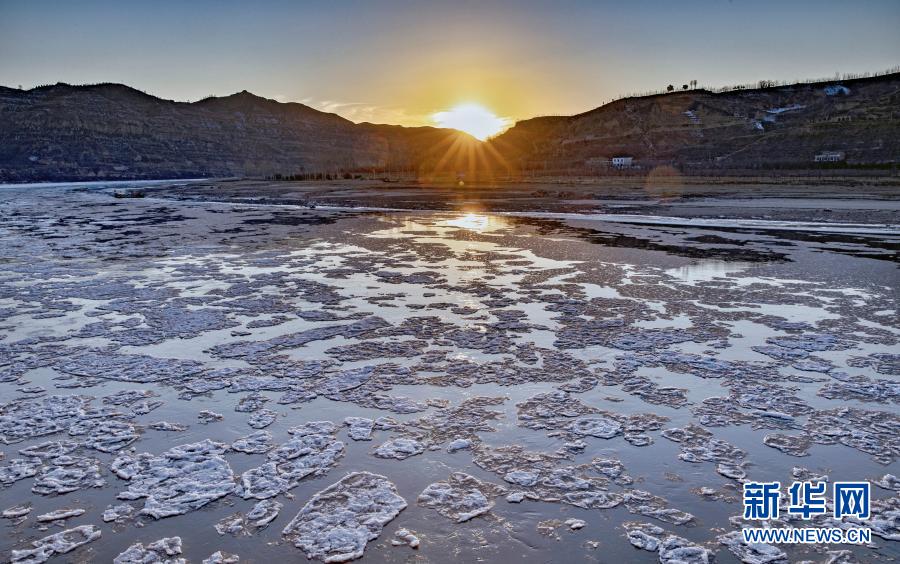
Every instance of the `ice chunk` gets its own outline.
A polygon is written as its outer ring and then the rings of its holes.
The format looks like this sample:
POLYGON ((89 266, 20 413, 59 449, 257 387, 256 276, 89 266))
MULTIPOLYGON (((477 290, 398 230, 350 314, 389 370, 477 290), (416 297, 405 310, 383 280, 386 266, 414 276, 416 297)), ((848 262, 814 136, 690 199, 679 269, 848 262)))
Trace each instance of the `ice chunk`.
POLYGON ((203 410, 198 413, 198 418, 201 424, 207 424, 223 420, 223 415, 209 410, 203 410))
POLYGON ((90 401, 90 397, 82 396, 61 396, 56 395, 40 398, 15 401, 0 405, 0 442, 8 444, 21 441, 28 438, 53 434, 64 430, 81 416, 90 401))
POLYGON ((660 537, 665 531, 661 527, 648 523, 626 523, 623 525, 626 529, 627 537, 630 543, 637 548, 652 552, 656 552, 659 548, 660 544, 660 537))
POLYGON ((506 473, 503 477, 504 480, 510 483, 526 487, 533 486, 537 483, 539 476, 536 472, 533 472, 521 470, 514 470, 506 473))
POLYGON ((262 429, 272 424, 277 417, 277 412, 267 409, 261 409, 252 414, 248 420, 248 426, 257 429, 262 429))
POLYGON ((41 468, 41 464, 39 460, 23 459, 12 459, 6 464, 0 467, 0 485, 9 486, 22 479, 35 476, 41 468))
POLYGON ((398 495, 395 485, 383 476, 366 472, 354 472, 314 495, 284 529, 282 533, 311 559, 316 558, 326 562, 343 562, 361 557, 368 542, 378 537, 385 525, 396 517, 407 505, 406 501, 398 495))
POLYGON ((577 435, 586 435, 595 437, 608 439, 614 437, 622 432, 622 426, 617 422, 611 419, 603 417, 584 417, 575 420, 566 428, 577 435))
POLYGON ((460 523, 470 520, 474 517, 488 512, 494 505, 493 497, 507 493, 505 487, 483 482, 472 476, 461 472, 453 472, 447 480, 433 483, 426 487, 419 496, 417 501, 419 505, 435 509, 441 514, 460 523))
POLYGON ((102 515, 103 522, 110 522, 114 521, 118 523, 124 522, 128 518, 134 513, 135 509, 134 507, 128 504, 120 504, 115 506, 108 506, 106 510, 105 509, 102 515))
POLYGON ((241 479, 240 494, 245 498, 267 499, 296 486, 300 480, 309 475, 324 475, 335 465, 344 452, 344 443, 335 438, 336 428, 331 421, 315 421, 289 429, 292 438, 268 452, 269 462, 245 472, 241 479))
POLYGON ((171 558, 182 553, 182 542, 181 538, 177 536, 164 538, 146 545, 139 543, 132 544, 127 550, 119 554, 113 561, 114 564, 183 564, 187 561, 182 558, 171 558))
POLYGON ((136 456, 124 455, 113 461, 111 468, 119 477, 130 481, 128 489, 118 495, 119 499, 132 500, 145 498, 144 506, 140 513, 157 519, 186 513, 199 508, 234 491, 235 485, 233 471, 222 456, 227 446, 207 439, 201 442, 174 447, 162 454, 155 456, 145 453, 136 456))
POLYGON ((391 544, 395 546, 407 545, 411 548, 416 549, 420 546, 420 540, 413 530, 411 531, 405 528, 401 528, 396 531, 394 535, 395 538, 391 540, 391 544))
POLYGON ((382 458, 394 458, 400 460, 422 453, 425 449, 425 445, 417 440, 406 438, 398 438, 387 441, 378 447, 374 452, 375 456, 382 458))
POLYGON ((359 417, 346 417, 344 420, 344 424, 349 427, 348 433, 351 439, 359 441, 364 441, 371 440, 371 434, 373 430, 374 422, 372 419, 359 417))
POLYGON ((240 560, 238 555, 217 551, 202 561, 202 564, 237 564, 240 560))
POLYGON ((65 530, 32 542, 33 549, 12 550, 10 561, 14 564, 24 563, 31 564, 40 564, 46 561, 54 555, 65 554, 81 546, 100 538, 101 532, 95 525, 84 525, 65 530))
POLYGON ((236 439, 231 446, 232 450, 250 454, 259 454, 267 452, 274 447, 273 438, 271 433, 265 430, 261 430, 247 436, 236 439))
POLYGON ((461 450, 466 450, 471 449, 473 445, 473 441, 471 439, 459 438, 460 439, 455 439, 448 444, 447 448, 448 452, 455 452, 461 450))
POLYGON ((659 549, 659 559, 661 564, 707 564, 710 562, 711 552, 703 547, 692 543, 686 539, 673 535, 668 535, 661 543, 659 549))
POLYGON ((0 517, 7 519, 17 520, 26 516, 31 512, 33 508, 30 504, 23 504, 10 507, 0 512, 0 517))
POLYGON ((279 502, 267 499, 259 502, 245 515, 241 513, 237 513, 228 516, 219 521, 215 526, 216 531, 221 535, 230 534, 234 536, 249 535, 264 528, 277 517, 283 505, 279 502))
POLYGON ((734 531, 717 537, 718 542, 725 546, 737 557, 745 564, 787 564, 789 561, 786 553, 775 546, 769 544, 757 543, 746 543, 744 540, 740 531, 734 531))
POLYGON ((85 509, 75 508, 68 508, 64 509, 60 509, 39 515, 35 518, 39 522, 49 522, 66 519, 73 517, 79 516, 85 513, 85 509))
POLYGON ((44 495, 69 493, 84 488, 98 488, 106 485, 106 481, 102 476, 100 469, 100 464, 97 459, 82 457, 68 457, 64 456, 53 459, 53 465, 43 466, 40 474, 36 479, 32 488, 32 492, 44 495))

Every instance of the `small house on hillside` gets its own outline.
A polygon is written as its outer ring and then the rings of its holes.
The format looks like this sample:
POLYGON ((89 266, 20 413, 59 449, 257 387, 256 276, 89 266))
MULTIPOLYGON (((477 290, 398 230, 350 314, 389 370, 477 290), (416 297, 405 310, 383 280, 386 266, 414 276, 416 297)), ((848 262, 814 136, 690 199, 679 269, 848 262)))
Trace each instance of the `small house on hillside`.
POLYGON ((815 155, 814 162, 820 163, 821 162, 841 162, 845 160, 845 153, 842 151, 823 151, 820 153, 815 155))
POLYGON ((631 168, 633 165, 633 157, 629 156, 617 156, 612 158, 612 166, 615 168, 631 168))

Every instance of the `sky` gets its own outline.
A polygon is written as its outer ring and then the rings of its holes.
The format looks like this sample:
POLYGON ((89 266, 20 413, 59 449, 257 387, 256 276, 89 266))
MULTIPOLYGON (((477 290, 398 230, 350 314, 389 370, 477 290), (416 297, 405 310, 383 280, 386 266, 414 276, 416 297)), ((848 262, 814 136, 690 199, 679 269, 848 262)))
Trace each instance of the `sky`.
POLYGON ((877 71, 900 65, 900 0, 771 0, 469 1, 255 1, 207 0, 101 1, 0 0, 0 85, 29 88, 42 84, 119 82, 167 99, 190 101, 247 90, 263 97, 304 103, 358 121, 430 126, 436 114, 462 104, 478 104, 511 121, 542 115, 583 113, 618 97, 690 82, 715 86, 759 81, 828 77, 836 73, 877 71))

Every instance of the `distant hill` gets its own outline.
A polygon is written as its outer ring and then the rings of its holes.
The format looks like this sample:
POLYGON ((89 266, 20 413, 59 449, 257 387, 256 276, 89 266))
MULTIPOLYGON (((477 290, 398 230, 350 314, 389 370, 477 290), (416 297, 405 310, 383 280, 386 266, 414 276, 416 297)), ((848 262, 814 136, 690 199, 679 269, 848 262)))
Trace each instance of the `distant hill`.
POLYGON ((630 156, 644 168, 667 164, 682 168, 809 168, 816 154, 826 151, 843 152, 846 160, 845 166, 875 166, 900 162, 900 74, 895 73, 873 78, 739 90, 717 93, 704 90, 676 91, 672 93, 621 99, 579 115, 562 117, 543 117, 522 121, 490 142, 512 169, 551 174, 577 173, 606 168, 612 156, 630 156))
MULTIPOLYGON (((25 91, 0 87, 0 180, 13 181, 258 176, 353 170, 414 170, 422 163, 438 163, 449 145, 476 144, 477 140, 457 131, 428 127, 409 128, 396 126, 353 123, 337 115, 323 112, 298 103, 280 103, 245 92, 188 103, 164 100, 120 84, 81 86, 58 84, 25 91)), ((450 168, 457 163, 444 161, 450 168)))
POLYGON ((622 99, 575 116, 526 119, 484 145, 466 134, 448 129, 361 124, 296 103, 280 103, 245 92, 188 103, 164 100, 120 84, 77 86, 62 84, 23 90, 0 87, 0 181, 126 179, 289 175, 373 170, 416 173, 421 176, 466 174, 466 179, 499 176, 608 173, 612 156, 631 156, 641 172, 667 164, 683 171, 795 169, 822 167, 889 169, 900 161, 900 73, 880 77, 721 92, 691 90, 622 99), (841 163, 813 164, 814 156, 828 150, 841 154, 841 163))

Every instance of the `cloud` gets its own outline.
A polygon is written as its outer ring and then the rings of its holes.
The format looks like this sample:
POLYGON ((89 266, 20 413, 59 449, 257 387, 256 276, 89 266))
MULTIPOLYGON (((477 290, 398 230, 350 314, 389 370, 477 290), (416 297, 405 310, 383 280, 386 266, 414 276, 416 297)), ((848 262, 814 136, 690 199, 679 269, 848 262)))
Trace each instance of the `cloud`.
POLYGON ((381 106, 365 102, 348 102, 332 100, 319 100, 312 98, 303 98, 300 102, 319 110, 331 113, 335 113, 357 123, 364 122, 381 123, 403 125, 420 125, 429 124, 431 119, 426 115, 417 115, 408 113, 405 109, 394 106, 381 106))

